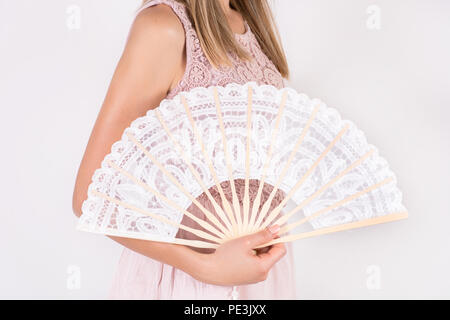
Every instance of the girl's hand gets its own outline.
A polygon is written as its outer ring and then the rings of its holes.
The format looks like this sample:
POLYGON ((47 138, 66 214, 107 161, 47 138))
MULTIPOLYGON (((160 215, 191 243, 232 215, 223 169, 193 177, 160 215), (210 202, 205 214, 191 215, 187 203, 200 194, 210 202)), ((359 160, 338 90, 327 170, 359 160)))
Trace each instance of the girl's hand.
POLYGON ((201 272, 197 277, 200 281, 218 285, 238 285, 254 283, 265 280, 271 267, 286 254, 286 249, 283 243, 273 245, 269 247, 256 250, 252 249, 260 245, 266 243, 277 237, 279 226, 273 226, 256 233, 228 241, 217 248, 215 252, 211 254, 205 254, 201 272))

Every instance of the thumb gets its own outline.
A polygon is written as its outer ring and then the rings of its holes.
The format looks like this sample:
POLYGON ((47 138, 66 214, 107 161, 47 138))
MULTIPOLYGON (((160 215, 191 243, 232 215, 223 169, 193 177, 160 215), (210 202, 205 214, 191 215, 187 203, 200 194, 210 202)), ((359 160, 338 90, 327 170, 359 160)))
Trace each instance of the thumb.
POLYGON ((257 246, 264 244, 272 240, 276 237, 278 232, 280 228, 278 225, 273 225, 257 232, 252 234, 241 237, 241 239, 243 243, 248 249, 252 249, 257 246))

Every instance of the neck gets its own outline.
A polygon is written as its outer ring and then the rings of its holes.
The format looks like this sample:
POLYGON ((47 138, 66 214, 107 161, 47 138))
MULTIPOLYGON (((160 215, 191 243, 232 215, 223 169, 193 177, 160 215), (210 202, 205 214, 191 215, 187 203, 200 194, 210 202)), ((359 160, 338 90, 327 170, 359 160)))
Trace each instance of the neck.
POLYGON ((219 0, 222 7, 226 15, 228 15, 232 10, 230 6, 230 0, 219 0))

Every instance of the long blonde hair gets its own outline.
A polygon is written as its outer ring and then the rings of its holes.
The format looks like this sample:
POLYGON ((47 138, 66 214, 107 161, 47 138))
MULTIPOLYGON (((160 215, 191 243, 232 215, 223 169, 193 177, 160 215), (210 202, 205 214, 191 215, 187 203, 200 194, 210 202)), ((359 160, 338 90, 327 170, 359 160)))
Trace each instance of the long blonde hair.
MULTIPOLYGON (((214 67, 223 64, 229 66, 233 65, 232 64, 226 52, 235 52, 240 59, 247 60, 251 59, 250 55, 236 40, 233 32, 229 26, 221 5, 218 0, 175 0, 184 4, 190 20, 195 29, 201 46, 207 58, 214 67)), ((280 73, 285 78, 289 78, 289 71, 285 54, 281 44, 281 39, 273 16, 267 0, 230 0, 230 7, 238 11, 247 22, 249 26, 256 38, 262 50, 273 63, 280 73)), ((143 5, 150 0, 143 0, 143 5)))

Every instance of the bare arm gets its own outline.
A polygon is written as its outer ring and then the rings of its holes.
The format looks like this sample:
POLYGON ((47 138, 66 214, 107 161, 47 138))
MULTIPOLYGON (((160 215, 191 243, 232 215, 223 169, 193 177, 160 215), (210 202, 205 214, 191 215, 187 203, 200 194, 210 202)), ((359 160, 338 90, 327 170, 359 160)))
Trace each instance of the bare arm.
MULTIPOLYGON (((114 73, 104 101, 95 123, 79 168, 73 195, 73 211, 77 216, 81 216, 81 205, 87 197, 87 190, 94 172, 98 168, 114 142, 120 139, 124 130, 136 118, 145 115, 148 109, 156 108, 166 95, 169 89, 175 85, 184 72, 185 59, 184 48, 185 39, 183 26, 171 9, 164 5, 156 5, 142 11, 136 18, 131 28, 126 46, 114 73)), ((271 266, 286 253, 283 245, 273 246, 273 250, 260 256, 254 256, 248 244, 255 242, 246 238, 232 241, 213 254, 201 254, 185 246, 149 241, 109 236, 114 240, 126 247, 149 257, 183 270, 197 279, 206 282, 220 284, 235 284, 256 282, 264 279, 271 266), (235 263, 236 259, 242 263, 247 263, 244 265, 235 263), (244 267, 249 273, 240 272, 244 267), (239 241, 242 245, 233 244, 239 241), (229 259, 232 255, 235 259, 229 259)), ((269 241, 273 235, 267 231, 254 236, 262 243, 269 241)))
POLYGON ((134 119, 145 114, 147 110, 157 107, 159 103, 165 96, 174 78, 179 67, 183 49, 184 38, 178 27, 183 27, 173 23, 174 17, 166 12, 167 8, 157 6, 145 10, 138 15, 130 31, 129 38, 113 76, 101 109, 99 113, 90 137, 78 172, 73 197, 73 208, 76 215, 81 215, 81 205, 87 195, 87 189, 95 169, 99 167, 104 157, 110 150, 112 144, 120 139, 124 130, 134 119))

